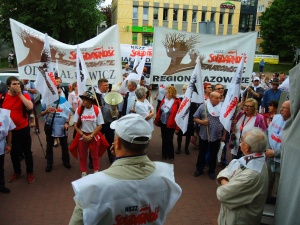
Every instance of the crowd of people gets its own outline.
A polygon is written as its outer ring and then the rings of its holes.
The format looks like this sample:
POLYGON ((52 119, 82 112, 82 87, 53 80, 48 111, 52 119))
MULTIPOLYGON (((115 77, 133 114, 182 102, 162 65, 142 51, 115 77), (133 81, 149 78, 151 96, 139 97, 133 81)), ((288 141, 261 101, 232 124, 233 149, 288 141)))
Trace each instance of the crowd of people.
MULTIPOLYGON (((220 121, 220 111, 227 92, 222 84, 203 83, 205 102, 201 104, 191 104, 187 130, 184 134, 176 123, 175 118, 188 85, 183 85, 182 90, 183 94, 179 95, 174 85, 161 84, 157 94, 154 98, 158 103, 154 107, 151 95, 151 86, 144 82, 145 77, 139 82, 132 80, 127 81, 127 92, 123 97, 123 101, 118 105, 119 119, 112 118, 110 105, 105 101, 105 96, 110 92, 108 79, 99 79, 97 86, 79 96, 76 82, 70 85, 70 90, 64 94, 61 78, 56 77, 56 83, 59 99, 50 105, 41 102, 41 116, 45 119, 46 149, 46 162, 45 172, 50 173, 53 168, 53 147, 57 147, 59 139, 61 147, 62 163, 66 169, 71 169, 70 154, 79 159, 82 179, 72 183, 76 196, 76 205, 70 224, 96 224, 114 220, 116 216, 125 216, 126 212, 119 210, 112 212, 89 201, 94 198, 103 203, 106 201, 126 207, 129 203, 134 205, 165 206, 157 216, 157 221, 164 221, 166 216, 180 196, 182 189, 175 183, 172 164, 152 162, 145 154, 155 125, 160 127, 162 144, 161 151, 162 161, 175 160, 175 154, 181 154, 182 136, 186 137, 184 151, 186 155, 190 155, 189 147, 192 139, 197 139, 198 157, 196 163, 195 177, 201 176, 206 168, 210 179, 218 181, 217 196, 221 203, 221 209, 219 217, 219 224, 234 224, 238 221, 259 221, 266 199, 270 202, 275 202, 280 172, 280 149, 284 124, 290 117, 290 102, 286 101, 280 106, 279 101, 282 92, 278 87, 286 77, 284 73, 276 74, 268 78, 261 74, 252 76, 252 83, 247 87, 242 87, 240 102, 233 117, 231 131, 227 132, 220 121), (114 191, 116 197, 112 198, 107 193, 115 189, 115 185, 121 185, 130 197, 126 201, 114 191), (100 173, 100 159, 106 151, 112 167, 100 173), (141 202, 135 202, 133 195, 146 185, 149 190, 144 192, 141 202), (68 129, 72 121, 74 125, 73 142, 68 146, 68 129), (96 185, 94 177, 98 179, 96 186, 102 187, 98 196, 90 189, 96 185), (216 168, 218 163, 224 167, 229 165, 217 175, 216 168), (87 176, 87 165, 95 172, 92 176, 87 176), (174 133, 177 137, 177 148, 173 146, 174 133), (228 152, 231 152, 231 162, 227 164, 228 152), (100 216, 91 215, 92 210, 97 210, 100 216), (132 189, 130 184, 134 179, 136 187, 132 189), (169 181, 161 186, 163 178, 169 181), (169 196, 158 199, 158 195, 169 196)), ((6 193, 10 192, 5 183, 3 166, 5 153, 10 153, 14 172, 7 181, 14 182, 21 177, 21 158, 25 158, 28 184, 34 182, 30 127, 36 126, 36 132, 40 132, 37 112, 34 105, 33 96, 36 92, 34 84, 27 80, 19 80, 15 77, 9 77, 5 83, 9 91, 1 96, 0 109, 2 124, 0 156, 0 192, 6 193)), ((123 81, 129 75, 130 69, 128 65, 123 69, 123 81)), ((122 84, 113 84, 112 91, 118 92, 122 84)))

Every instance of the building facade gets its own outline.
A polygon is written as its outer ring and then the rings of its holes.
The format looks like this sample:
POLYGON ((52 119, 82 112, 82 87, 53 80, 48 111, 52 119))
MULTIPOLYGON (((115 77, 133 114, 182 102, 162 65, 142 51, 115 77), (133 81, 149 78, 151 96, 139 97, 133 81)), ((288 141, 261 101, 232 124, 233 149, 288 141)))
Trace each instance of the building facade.
POLYGON ((133 1, 131 0, 112 0, 112 24, 119 24, 120 40, 122 44, 152 45, 153 41, 154 26, 160 26, 167 27, 171 29, 180 30, 190 32, 215 34, 218 35, 224 35, 235 34, 239 32, 239 24, 241 8, 241 1, 209 0, 146 0, 133 1))
POLYGON ((262 13, 266 11, 266 8, 270 7, 271 3, 272 5, 273 0, 258 0, 257 12, 256 23, 255 30, 257 33, 256 51, 258 52, 262 52, 263 51, 261 47, 260 48, 260 43, 264 40, 261 37, 260 31, 261 31, 260 21, 260 17, 262 14, 262 13))

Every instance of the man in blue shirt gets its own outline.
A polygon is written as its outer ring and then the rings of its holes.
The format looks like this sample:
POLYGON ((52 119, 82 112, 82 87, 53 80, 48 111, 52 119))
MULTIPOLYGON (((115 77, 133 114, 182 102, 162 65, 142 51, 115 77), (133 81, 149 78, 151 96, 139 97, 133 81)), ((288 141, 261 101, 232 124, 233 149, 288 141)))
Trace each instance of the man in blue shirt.
POLYGON ((267 90, 264 95, 261 105, 262 109, 261 113, 268 113, 268 108, 270 101, 274 100, 275 101, 279 101, 282 91, 278 89, 280 83, 278 78, 274 78, 271 83, 272 85, 272 89, 267 90))

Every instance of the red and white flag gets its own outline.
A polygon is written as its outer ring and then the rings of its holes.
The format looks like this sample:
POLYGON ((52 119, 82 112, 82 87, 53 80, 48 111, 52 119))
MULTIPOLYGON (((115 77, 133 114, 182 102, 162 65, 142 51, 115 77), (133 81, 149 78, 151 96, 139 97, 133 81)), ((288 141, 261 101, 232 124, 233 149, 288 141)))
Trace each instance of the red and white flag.
POLYGON ((220 121, 223 125, 225 129, 229 132, 231 127, 232 119, 239 101, 240 92, 241 86, 242 76, 244 68, 244 59, 245 55, 243 53, 242 57, 235 74, 228 88, 228 93, 227 91, 226 97, 223 104, 221 108, 220 117, 220 121))
POLYGON ((186 132, 188 124, 190 109, 191 102, 199 103, 203 103, 204 101, 204 94, 203 81, 201 71, 201 67, 200 60, 198 60, 195 68, 192 75, 191 80, 189 84, 185 93, 185 95, 177 112, 175 119, 177 125, 182 131, 184 133, 186 132))
POLYGON ((82 53, 80 50, 79 45, 77 45, 77 50, 76 65, 77 83, 78 91, 78 95, 82 95, 85 91, 86 93, 86 81, 88 78, 89 74, 85 63, 83 57, 82 53))
POLYGON ((37 91, 38 90, 42 97, 43 102, 47 105, 48 105, 58 100, 58 94, 52 63, 51 58, 51 54, 48 36, 49 35, 45 34, 45 38, 44 45, 41 55, 41 64, 38 68, 38 70, 37 77, 35 83, 37 91))

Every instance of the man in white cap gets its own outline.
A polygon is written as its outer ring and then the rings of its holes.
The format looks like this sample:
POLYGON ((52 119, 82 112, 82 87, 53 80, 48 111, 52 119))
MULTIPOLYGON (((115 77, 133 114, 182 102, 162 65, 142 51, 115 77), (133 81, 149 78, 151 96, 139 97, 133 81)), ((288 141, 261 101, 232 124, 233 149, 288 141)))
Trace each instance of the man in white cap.
POLYGON ((69 224, 71 225, 84 224, 122 224, 133 224, 133 221, 138 221, 139 224, 164 224, 167 215, 171 210, 180 196, 182 191, 178 184, 175 183, 173 165, 160 162, 152 162, 147 156, 145 152, 151 138, 151 131, 149 123, 141 116, 137 114, 129 114, 111 123, 111 128, 115 130, 115 138, 111 151, 116 157, 114 163, 107 169, 101 172, 87 176, 72 183, 75 195, 76 206, 69 224))
POLYGON ((264 90, 260 83, 260 78, 258 77, 254 77, 253 82, 253 84, 247 88, 247 91, 244 91, 243 96, 242 102, 249 98, 253 98, 258 102, 258 106, 260 106, 262 98, 263 98, 265 90, 264 92, 264 90))

